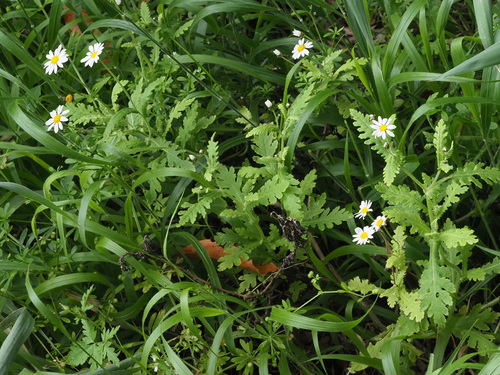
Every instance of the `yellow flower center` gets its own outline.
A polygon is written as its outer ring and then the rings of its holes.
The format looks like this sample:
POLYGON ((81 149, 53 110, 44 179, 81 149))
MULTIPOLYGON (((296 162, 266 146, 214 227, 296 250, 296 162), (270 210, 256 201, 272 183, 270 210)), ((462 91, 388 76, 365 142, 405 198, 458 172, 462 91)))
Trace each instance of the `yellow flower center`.
POLYGON ((387 130, 387 126, 385 125, 381 125, 380 127, 380 131, 386 131, 387 130))
POLYGON ((380 227, 381 225, 382 227, 383 221, 382 219, 381 219, 377 221, 376 224, 376 225, 380 227))
POLYGON ((61 118, 61 115, 56 115, 53 120, 55 124, 56 123, 59 123, 61 118))
POLYGON ((51 60, 51 64, 55 64, 53 65, 57 64, 58 60, 59 62, 59 56, 54 56, 51 60))
POLYGON ((97 54, 97 52, 93 52, 91 55, 91 58, 95 58, 97 54))
POLYGON ((298 49, 298 52, 300 52, 304 50, 305 49, 305 45, 303 44, 302 44, 298 47, 297 51, 298 49))
POLYGON ((363 207, 361 210, 361 213, 367 213, 368 209, 367 207, 363 207))
POLYGON ((367 232, 363 232, 360 236, 360 238, 365 239, 368 237, 368 233, 367 232))

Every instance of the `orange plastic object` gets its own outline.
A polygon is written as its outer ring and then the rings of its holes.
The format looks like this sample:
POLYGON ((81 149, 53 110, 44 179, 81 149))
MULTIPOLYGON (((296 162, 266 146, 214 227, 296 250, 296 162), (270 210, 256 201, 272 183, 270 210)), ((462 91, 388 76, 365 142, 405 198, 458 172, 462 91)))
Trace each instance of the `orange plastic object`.
MULTIPOLYGON (((241 259, 241 263, 238 267, 256 272, 262 275, 266 275, 268 273, 277 271, 278 267, 273 263, 262 265, 255 264, 251 261, 252 260, 248 261, 241 259)), ((200 244, 204 247, 207 252, 212 260, 217 260, 222 257, 229 254, 225 252, 223 248, 213 241, 208 239, 203 239, 205 240, 200 240, 200 244)), ((182 249, 182 252, 191 258, 199 259, 199 255, 191 244, 182 249)), ((237 248, 233 246, 232 248, 237 250, 237 248)))

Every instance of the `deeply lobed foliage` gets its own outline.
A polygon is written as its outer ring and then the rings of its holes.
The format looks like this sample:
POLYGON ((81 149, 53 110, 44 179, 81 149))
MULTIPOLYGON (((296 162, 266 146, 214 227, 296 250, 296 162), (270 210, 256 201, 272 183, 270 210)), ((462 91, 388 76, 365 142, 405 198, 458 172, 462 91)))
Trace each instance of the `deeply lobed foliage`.
POLYGON ((14 1, 1 11, 0 38, 3 58, 0 64, 1 103, 0 298, 1 327, 0 374, 91 373, 323 374, 340 372, 449 374, 467 368, 494 375, 500 364, 498 354, 496 276, 500 268, 498 241, 499 148, 496 34, 499 8, 483 2, 417 1, 260 2, 246 1, 65 1, 14 1), (43 69, 47 53, 61 45, 66 49, 70 61, 50 76, 43 69), (69 120, 56 135, 44 125, 58 105, 69 111, 69 120), (105 43, 104 51, 93 67, 80 63, 92 43, 105 43), (241 267, 246 261, 277 266, 272 274, 261 274, 241 267), (295 59, 291 56, 302 40, 313 43, 308 55, 295 59), (201 239, 212 239, 225 250, 221 257, 201 245, 201 239), (187 258, 186 246, 190 244, 198 259, 187 258), (394 125, 387 129, 376 124, 383 119, 394 125))

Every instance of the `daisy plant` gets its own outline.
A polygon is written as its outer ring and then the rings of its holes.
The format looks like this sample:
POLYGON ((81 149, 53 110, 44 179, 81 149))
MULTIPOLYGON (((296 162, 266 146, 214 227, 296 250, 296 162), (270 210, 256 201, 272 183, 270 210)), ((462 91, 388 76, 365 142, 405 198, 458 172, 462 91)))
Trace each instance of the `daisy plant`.
POLYGON ((65 48, 60 44, 54 52, 50 51, 45 57, 49 60, 44 65, 46 74, 50 75, 53 73, 57 73, 58 69, 63 67, 63 64, 68 61, 68 55, 65 48))
POLYGON ((395 125, 391 124, 391 118, 383 118, 380 116, 378 116, 378 120, 373 120, 373 124, 369 126, 374 130, 372 134, 375 138, 380 137, 385 140, 387 136, 394 137, 394 133, 390 130, 394 130, 396 127, 395 125))
POLYGON ((405 157, 402 151, 394 141, 389 141, 389 138, 395 135, 392 130, 396 129, 396 125, 391 124, 395 119, 394 115, 389 118, 383 118, 379 115, 376 121, 375 116, 363 114, 355 109, 351 109, 350 114, 353 120, 353 124, 359 130, 359 138, 363 140, 365 145, 369 145, 372 149, 382 156, 385 161, 385 165, 383 173, 383 180, 386 185, 391 185, 402 167, 404 167, 405 157))
POLYGON ((311 41, 307 41, 303 38, 298 41, 298 42, 295 46, 292 52, 292 58, 294 59, 298 59, 305 56, 309 55, 309 49, 313 48, 313 44, 311 41))
POLYGON ((355 215, 356 218, 365 218, 368 213, 369 212, 374 211, 370 208, 372 204, 372 202, 368 200, 366 201, 362 201, 358 213, 356 214, 355 215))
POLYGON ((44 123, 48 126, 48 131, 52 130, 53 129, 55 133, 58 133, 58 131, 63 129, 63 124, 61 123, 68 121, 68 118, 64 116, 65 114, 69 113, 69 110, 64 110, 63 112, 63 105, 59 105, 56 110, 51 111, 50 114, 51 118, 44 123))
POLYGON ((355 228, 356 235, 353 235, 353 242, 354 242, 360 245, 366 244, 369 240, 373 238, 373 233, 374 235, 375 231, 372 227, 368 226, 365 226, 362 228, 359 227, 355 228))
POLYGON ((84 63, 85 63, 85 66, 88 66, 92 67, 95 62, 96 64, 99 59, 100 54, 102 53, 104 48, 104 44, 102 43, 96 43, 94 44, 89 46, 89 51, 88 51, 86 56, 79 62, 84 63))
POLYGON ((387 218, 386 217, 382 215, 383 216, 378 216, 371 225, 371 226, 374 230, 376 232, 383 226, 387 223, 386 222, 387 218))

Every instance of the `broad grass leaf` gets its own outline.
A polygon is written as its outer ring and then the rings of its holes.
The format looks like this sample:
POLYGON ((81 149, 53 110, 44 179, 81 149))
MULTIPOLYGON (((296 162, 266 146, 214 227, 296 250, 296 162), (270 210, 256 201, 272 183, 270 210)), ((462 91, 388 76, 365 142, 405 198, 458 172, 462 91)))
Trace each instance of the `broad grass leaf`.
POLYGON ((9 331, 0 348, 0 375, 5 375, 9 373, 9 369, 17 356, 19 351, 29 337, 33 332, 35 321, 26 308, 23 307, 15 312, 18 315, 14 325, 9 331))

